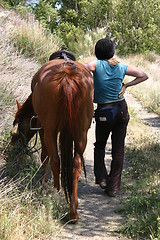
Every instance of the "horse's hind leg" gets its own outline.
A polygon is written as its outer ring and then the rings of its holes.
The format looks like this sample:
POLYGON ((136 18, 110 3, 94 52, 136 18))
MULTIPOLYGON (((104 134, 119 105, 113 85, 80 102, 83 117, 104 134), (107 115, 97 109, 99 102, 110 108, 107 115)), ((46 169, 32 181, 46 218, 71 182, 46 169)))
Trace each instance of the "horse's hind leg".
POLYGON ((75 154, 73 166, 73 184, 71 200, 70 207, 69 220, 75 221, 75 222, 77 221, 79 217, 77 212, 78 204, 78 181, 81 174, 82 166, 82 162, 81 155, 82 157, 86 146, 87 140, 87 134, 85 131, 82 135, 81 139, 76 145, 75 150, 75 154))
POLYGON ((71 200, 70 207, 69 220, 75 221, 75 222, 77 221, 79 217, 77 212, 78 204, 78 198, 77 194, 78 190, 78 182, 81 172, 82 166, 81 162, 81 158, 79 154, 77 153, 76 153, 74 158, 73 169, 73 186, 71 200))
POLYGON ((44 132, 44 142, 47 149, 48 155, 50 158, 50 164, 54 179, 54 186, 59 192, 60 186, 59 182, 60 166, 60 160, 58 155, 57 146, 57 134, 54 134, 49 131, 50 132, 44 132))

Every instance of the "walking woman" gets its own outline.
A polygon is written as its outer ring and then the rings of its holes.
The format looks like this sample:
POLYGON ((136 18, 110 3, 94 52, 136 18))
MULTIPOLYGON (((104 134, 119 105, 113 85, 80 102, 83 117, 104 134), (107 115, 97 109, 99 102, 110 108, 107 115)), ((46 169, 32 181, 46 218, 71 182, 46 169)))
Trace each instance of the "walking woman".
POLYGON ((106 38, 98 40, 95 46, 95 54, 97 59, 90 62, 84 64, 93 73, 94 79, 94 103, 97 103, 97 108, 95 112, 96 128, 96 139, 94 151, 94 167, 95 181, 110 197, 115 197, 117 193, 120 189, 121 181, 121 175, 123 167, 124 155, 124 149, 127 127, 129 120, 129 116, 127 104, 124 97, 124 93, 127 88, 140 83, 148 79, 147 74, 140 70, 126 65, 118 62, 115 58, 113 58, 115 51, 115 44, 110 40, 106 38), (108 173, 104 162, 105 156, 105 149, 107 141, 111 132, 112 154, 112 158, 110 172, 108 173), (125 76, 126 75, 135 77, 134 79, 126 84, 122 83, 125 76))

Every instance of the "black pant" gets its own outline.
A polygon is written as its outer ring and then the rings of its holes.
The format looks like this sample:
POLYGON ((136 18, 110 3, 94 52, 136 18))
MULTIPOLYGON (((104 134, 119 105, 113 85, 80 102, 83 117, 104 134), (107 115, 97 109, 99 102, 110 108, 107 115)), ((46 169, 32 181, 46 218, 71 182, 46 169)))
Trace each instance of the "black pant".
POLYGON ((128 108, 125 100, 120 101, 120 102, 113 105, 99 105, 95 112, 96 126, 96 139, 94 151, 94 172, 97 183, 101 182, 101 180, 105 178, 108 184, 107 185, 109 190, 119 190, 121 182, 121 173, 123 168, 124 154, 124 149, 125 139, 129 117, 128 108), (105 148, 110 133, 111 133, 112 149, 112 157, 110 173, 108 175, 105 165, 104 161, 105 155, 105 148))

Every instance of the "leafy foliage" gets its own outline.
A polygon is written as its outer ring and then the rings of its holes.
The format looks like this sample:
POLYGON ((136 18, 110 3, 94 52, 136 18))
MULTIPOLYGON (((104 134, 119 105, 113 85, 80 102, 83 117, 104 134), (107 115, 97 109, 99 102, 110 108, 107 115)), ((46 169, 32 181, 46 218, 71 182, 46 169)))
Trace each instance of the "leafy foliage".
POLYGON ((118 44, 118 49, 121 54, 138 53, 146 51, 156 51, 160 53, 160 47, 158 41, 159 36, 160 38, 160 32, 159 28, 160 20, 159 16, 160 14, 160 9, 159 0, 152 1, 148 0, 128 0, 130 1, 121 0, 116 6, 114 10, 114 16, 112 22, 109 23, 109 27, 110 31, 114 37, 118 44))
MULTIPOLYGON (((154 51, 160 54, 160 47, 159 43, 160 33, 159 27, 160 23, 160 7, 159 0, 150 1, 150 0, 108 0, 75 0, 71 1, 67 0, 58 0, 60 1, 52 0, 40 0, 34 4, 31 4, 32 1, 27 1, 27 6, 29 5, 28 2, 30 2, 30 9, 35 15, 36 19, 40 21, 41 24, 52 32, 56 33, 63 39, 65 46, 71 50, 72 44, 77 43, 80 45, 84 45, 84 40, 82 37, 88 32, 92 31, 93 33, 99 28, 105 29, 105 36, 113 38, 116 43, 119 54, 124 55, 132 53, 143 53, 147 51, 154 51)), ((14 7, 17 5, 26 5, 26 1, 20 0, 12 0, 3 2, 9 2, 10 6, 14 7)), ((77 55, 77 52, 73 53, 77 55)))
POLYGON ((75 37, 76 40, 74 42, 73 35, 69 33, 68 36, 68 45, 69 49, 73 52, 76 52, 77 57, 82 58, 89 56, 93 56, 94 54, 95 47, 95 43, 101 38, 105 37, 105 29, 103 28, 97 28, 96 31, 89 31, 86 33, 79 29, 79 34, 77 31, 75 37))
POLYGON ((55 32, 53 31, 57 28, 58 24, 59 15, 55 5, 56 5, 54 1, 52 1, 52 4, 47 1, 40 0, 38 4, 37 4, 33 7, 33 11, 35 15, 35 18, 38 19, 43 26, 51 30, 51 32, 55 32))

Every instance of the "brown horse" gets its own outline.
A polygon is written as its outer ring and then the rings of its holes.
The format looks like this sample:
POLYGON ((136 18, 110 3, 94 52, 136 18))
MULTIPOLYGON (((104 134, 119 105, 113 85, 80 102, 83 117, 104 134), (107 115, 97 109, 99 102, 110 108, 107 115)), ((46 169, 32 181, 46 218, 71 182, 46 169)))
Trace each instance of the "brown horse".
POLYGON ((83 155, 87 141, 87 133, 90 126, 93 115, 93 103, 92 99, 93 95, 93 79, 91 74, 81 63, 63 60, 54 60, 47 63, 36 73, 32 81, 35 85, 33 93, 32 101, 34 110, 44 129, 44 142, 50 159, 50 163, 54 178, 54 187, 59 191, 60 187, 59 178, 61 167, 61 184, 64 189, 67 200, 70 201, 70 207, 69 220, 77 220, 78 218, 77 210, 78 204, 77 194, 78 186, 78 180, 81 173, 83 155), (58 154, 57 141, 59 141, 60 147, 60 155, 58 154), (74 144, 74 154, 73 151, 73 142, 74 144))
MULTIPOLYGON (((45 169, 49 159, 48 160, 48 155, 44 142, 44 138, 43 136, 44 132, 39 121, 36 117, 33 109, 32 100, 32 94, 30 94, 26 101, 25 101, 22 106, 16 99, 17 106, 17 110, 13 124, 12 135, 12 144, 14 144, 18 141, 20 140, 22 145, 24 146, 28 144, 28 143, 35 134, 39 132, 42 148, 41 156, 42 166, 42 175, 41 180, 42 184, 45 180, 46 182, 45 173, 45 169)), ((71 60, 76 61, 75 57, 72 53, 65 50, 55 51, 49 58, 49 61, 57 59, 64 59, 64 57, 67 61, 71 60)), ((37 80, 34 76, 34 80, 32 80, 31 87, 32 93, 37 80)))
POLYGON ((67 200, 70 202, 70 207, 69 220, 77 221, 78 217, 77 209, 78 205, 77 193, 78 187, 78 181, 81 171, 83 160, 83 155, 87 141, 87 133, 91 123, 93 114, 93 103, 92 99, 93 91, 93 79, 91 74, 82 64, 77 62, 59 59, 60 60, 54 60, 47 63, 35 74, 32 81, 33 91, 32 102, 34 111, 38 117, 44 129, 40 130, 42 143, 42 152, 44 152, 44 156, 42 156, 42 161, 48 155, 50 158, 50 164, 54 179, 54 187, 59 191, 60 188, 59 177, 61 171, 61 184, 64 189, 67 200))

